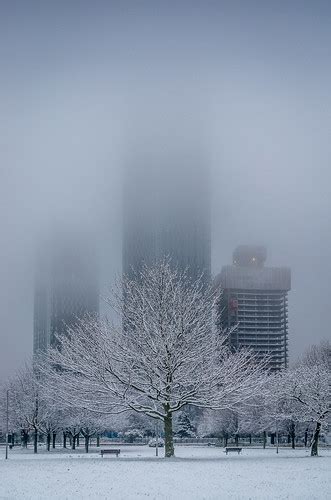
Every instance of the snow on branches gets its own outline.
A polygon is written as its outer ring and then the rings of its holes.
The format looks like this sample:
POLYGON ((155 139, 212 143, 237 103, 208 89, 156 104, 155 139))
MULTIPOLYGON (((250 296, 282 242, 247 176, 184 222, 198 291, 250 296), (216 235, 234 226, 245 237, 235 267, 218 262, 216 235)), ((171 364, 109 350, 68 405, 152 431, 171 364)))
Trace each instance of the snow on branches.
POLYGON ((292 404, 293 412, 298 420, 304 422, 312 422, 316 425, 311 445, 311 455, 315 457, 318 453, 318 441, 321 429, 327 422, 327 416, 330 412, 330 372, 327 362, 320 360, 313 364, 304 360, 291 370, 283 373, 283 382, 282 386, 284 394, 292 404))
POLYGON ((77 406, 100 413, 118 413, 132 410, 163 421, 165 436, 165 455, 171 457, 174 453, 172 431, 172 415, 187 405, 212 409, 231 409, 249 399, 262 387, 264 378, 263 367, 257 363, 250 351, 231 352, 226 343, 226 336, 222 336, 213 328, 214 319, 213 314, 218 292, 205 285, 203 278, 191 281, 186 273, 174 268, 167 258, 151 267, 144 266, 140 273, 132 277, 123 277, 109 302, 114 306, 122 321, 117 326, 95 318, 84 319, 68 330, 68 335, 60 338, 58 348, 50 351, 48 361, 43 369, 48 375, 64 400, 69 399, 77 406), (50 361, 53 368, 51 374, 47 367, 50 361))

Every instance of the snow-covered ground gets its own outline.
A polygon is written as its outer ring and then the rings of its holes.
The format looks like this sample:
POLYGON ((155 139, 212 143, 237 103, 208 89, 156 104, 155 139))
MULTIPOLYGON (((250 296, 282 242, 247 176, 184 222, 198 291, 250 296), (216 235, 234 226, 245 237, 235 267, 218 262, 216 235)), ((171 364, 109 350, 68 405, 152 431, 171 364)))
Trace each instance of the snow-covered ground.
POLYGON ((79 451, 73 452, 69 450, 65 453, 60 449, 48 453, 44 451, 34 456, 31 451, 11 450, 9 459, 5 461, 3 455, 4 450, 0 448, 0 499, 69 499, 74 498, 123 499, 128 500, 136 498, 192 500, 193 499, 323 499, 331 498, 331 450, 320 449, 320 457, 310 458, 306 450, 280 449, 278 456, 275 449, 244 449, 242 455, 232 454, 226 456, 221 448, 193 447, 180 446, 176 448, 176 458, 169 460, 162 458, 163 450, 160 450, 161 457, 155 458, 155 449, 144 446, 122 446, 120 457, 107 456, 102 459, 94 448, 88 456, 79 451))

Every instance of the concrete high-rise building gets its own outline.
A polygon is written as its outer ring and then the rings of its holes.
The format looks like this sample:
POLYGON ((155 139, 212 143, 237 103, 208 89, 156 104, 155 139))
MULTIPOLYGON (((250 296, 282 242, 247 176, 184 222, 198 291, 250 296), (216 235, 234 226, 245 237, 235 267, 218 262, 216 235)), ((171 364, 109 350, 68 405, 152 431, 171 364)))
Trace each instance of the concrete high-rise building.
POLYGON ((281 267, 264 267, 267 254, 265 247, 255 246, 240 246, 233 252, 233 264, 223 267, 220 274, 216 278, 216 284, 222 287, 223 292, 219 307, 220 307, 219 326, 226 330, 237 325, 237 328, 230 334, 229 341, 234 348, 250 348, 261 358, 268 355, 269 359, 269 368, 273 371, 288 367, 288 292, 291 287, 291 273, 289 268, 281 267))
POLYGON ((89 241, 81 237, 61 231, 56 233, 51 240, 41 247, 37 260, 35 286, 34 311, 34 336, 33 347, 34 353, 45 350, 56 343, 56 335, 64 334, 67 328, 74 325, 78 319, 87 314, 94 314, 98 312, 99 306, 98 280, 97 276, 95 256, 89 241))
POLYGON ((211 266, 210 231, 210 204, 209 173, 206 160, 197 146, 197 141, 183 141, 179 146, 175 139, 172 144, 172 135, 164 137, 162 144, 154 145, 144 150, 143 146, 136 149, 126 169, 126 175, 124 186, 123 269, 124 274, 132 274, 132 269, 139 270, 143 264, 149 265, 165 256, 169 256, 174 264, 181 269, 188 269, 188 273, 193 279, 204 272, 207 282, 210 278, 211 266))

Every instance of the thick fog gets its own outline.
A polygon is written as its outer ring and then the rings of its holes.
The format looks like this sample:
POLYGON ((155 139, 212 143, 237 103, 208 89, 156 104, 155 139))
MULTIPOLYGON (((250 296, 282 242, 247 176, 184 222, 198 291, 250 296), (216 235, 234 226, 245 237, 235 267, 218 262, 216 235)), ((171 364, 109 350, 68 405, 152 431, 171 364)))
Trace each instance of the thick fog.
POLYGON ((212 274, 217 274, 223 265, 231 263, 233 249, 240 244, 264 244, 268 250, 267 265, 284 265, 292 268, 292 290, 289 295, 289 353, 291 362, 309 345, 329 336, 331 220, 330 192, 331 124, 331 29, 331 9, 328 2, 194 2, 60 2, 29 2, 3 1, 0 8, 0 109, 1 113, 0 186, 1 205, 0 290, 0 377, 8 376, 32 353, 33 333, 33 299, 35 264, 42 240, 53 227, 69 226, 78 232, 87 231, 96 244, 101 288, 111 284, 116 274, 121 272, 122 208, 129 193, 124 189, 127 164, 134 165, 136 152, 137 168, 150 169, 153 162, 143 165, 141 151, 153 152, 158 167, 162 164, 164 180, 173 168, 166 159, 185 152, 195 160, 177 173, 178 188, 189 192, 198 157, 206 177, 210 175, 212 231, 212 274), (160 152, 166 152, 162 163, 160 152))

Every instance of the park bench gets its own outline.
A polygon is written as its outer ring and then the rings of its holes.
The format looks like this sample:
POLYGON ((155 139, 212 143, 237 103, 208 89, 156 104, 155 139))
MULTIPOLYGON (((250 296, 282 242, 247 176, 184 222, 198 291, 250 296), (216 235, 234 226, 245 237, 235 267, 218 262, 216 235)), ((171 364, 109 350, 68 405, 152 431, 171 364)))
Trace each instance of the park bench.
POLYGON ((230 452, 237 452, 239 456, 240 452, 241 454, 242 448, 240 447, 226 447, 225 450, 226 455, 230 452))
POLYGON ((116 454, 116 456, 117 458, 120 453, 120 449, 103 449, 100 451, 102 458, 104 454, 108 454, 112 455, 116 454))

